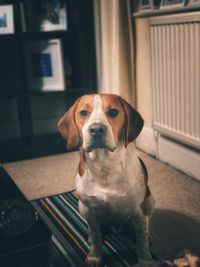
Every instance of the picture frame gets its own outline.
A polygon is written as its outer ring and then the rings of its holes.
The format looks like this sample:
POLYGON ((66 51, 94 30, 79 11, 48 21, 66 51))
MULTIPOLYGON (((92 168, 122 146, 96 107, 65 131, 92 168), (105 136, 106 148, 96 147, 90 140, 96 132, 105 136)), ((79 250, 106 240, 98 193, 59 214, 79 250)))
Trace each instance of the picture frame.
POLYGON ((56 91, 65 91, 65 79, 63 61, 62 43, 60 39, 52 39, 50 40, 45 40, 31 41, 27 42, 25 49, 25 57, 27 73, 27 86, 30 91, 41 91, 45 92, 56 91))
POLYGON ((67 30, 67 16, 66 1, 64 0, 43 0, 41 1, 27 1, 25 4, 25 11, 27 15, 26 18, 27 18, 28 30, 33 31, 42 31, 40 32, 49 31, 58 31, 67 30))
POLYGON ((187 4, 189 6, 200 6, 200 0, 189 0, 187 4))
POLYGON ((13 5, 11 4, 7 5, 0 5, 0 34, 13 34, 14 32, 14 18, 13 5))
POLYGON ((165 8, 177 8, 182 7, 186 5, 186 0, 161 0, 160 7, 160 9, 165 8))
POLYGON ((140 0, 138 4, 138 12, 147 10, 151 10, 154 9, 154 1, 152 0, 140 0))

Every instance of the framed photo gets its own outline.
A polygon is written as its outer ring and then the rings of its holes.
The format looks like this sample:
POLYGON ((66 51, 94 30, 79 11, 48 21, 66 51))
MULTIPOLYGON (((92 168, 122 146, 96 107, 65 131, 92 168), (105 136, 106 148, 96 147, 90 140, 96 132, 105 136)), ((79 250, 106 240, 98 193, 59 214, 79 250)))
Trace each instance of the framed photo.
POLYGON ((43 0, 41 1, 27 1, 27 3, 25 3, 25 9, 27 16, 27 20, 29 28, 29 30, 36 31, 50 31, 67 30, 67 18, 66 1, 64 0, 43 0))
POLYGON ((185 5, 186 4, 186 0, 161 0, 160 8, 162 9, 163 8, 172 8, 181 7, 185 5))
POLYGON ((14 33, 14 24, 13 9, 13 5, 0 5, 0 34, 9 34, 14 33))
POLYGON ((140 0, 138 6, 138 11, 141 11, 154 9, 154 1, 152 0, 140 0))
POLYGON ((64 70, 63 61, 62 44, 60 39, 53 39, 51 40, 37 41, 33 41, 27 42, 25 50, 25 56, 27 72, 27 82, 29 90, 50 91, 65 91, 65 85, 64 70))
POLYGON ((196 4, 196 6, 200 5, 200 0, 189 0, 188 3, 189 6, 195 6, 196 4))

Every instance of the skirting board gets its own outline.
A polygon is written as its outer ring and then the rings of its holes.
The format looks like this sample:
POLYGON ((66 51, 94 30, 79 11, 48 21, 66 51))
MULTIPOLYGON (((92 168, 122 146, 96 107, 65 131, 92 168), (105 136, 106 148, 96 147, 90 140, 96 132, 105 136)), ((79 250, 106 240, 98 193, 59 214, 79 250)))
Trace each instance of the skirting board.
POLYGON ((200 181, 200 154, 183 146, 180 145, 173 141, 167 139, 161 136, 159 136, 158 141, 158 157, 160 160, 170 164, 171 165, 184 172, 200 181))
POLYGON ((152 155, 157 157, 157 144, 155 136, 155 133, 153 129, 152 128, 144 127, 138 138, 136 140, 136 146, 140 149, 148 154, 152 155))
POLYGON ((182 146, 174 141, 172 141, 158 134, 156 139, 155 131, 152 128, 144 127, 141 133, 136 141, 136 146, 143 151, 151 155, 156 156, 160 160, 167 163, 176 168, 195 178, 200 181, 200 154, 186 147, 182 146))

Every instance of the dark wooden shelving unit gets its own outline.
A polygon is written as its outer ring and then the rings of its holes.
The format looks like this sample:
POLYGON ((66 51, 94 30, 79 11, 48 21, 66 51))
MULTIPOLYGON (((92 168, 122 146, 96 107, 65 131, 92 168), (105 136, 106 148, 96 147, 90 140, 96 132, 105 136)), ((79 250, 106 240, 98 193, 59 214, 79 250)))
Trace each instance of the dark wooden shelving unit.
MULTIPOLYGON (((9 99, 16 103, 16 109, 18 119, 19 135, 15 138, 0 139, 0 162, 5 162, 19 160, 47 155, 57 153, 65 152, 65 142, 58 132, 39 134, 35 134, 34 129, 34 116, 31 101, 36 97, 48 102, 48 98, 58 98, 65 101, 66 105, 66 110, 71 106, 76 99, 82 95, 96 92, 96 75, 95 46, 94 33, 93 6, 93 0, 65 0, 67 13, 68 25, 67 30, 49 31, 48 32, 30 31, 23 32, 20 23, 19 3, 23 1, 18 0, 16 1, 12 0, 8 3, 14 5, 14 13, 15 33, 11 34, 0 34, 0 57, 1 63, 0 70, 2 74, 0 80, 0 112, 5 114, 9 111, 5 105, 1 105, 5 101, 9 99), (25 46, 26 42, 42 40, 51 40, 52 39, 61 39, 63 46, 63 56, 69 58, 73 72, 71 78, 71 84, 63 91, 47 91, 43 92, 39 90, 28 90, 25 57, 25 46)), ((29 2, 35 0, 28 0, 29 2)), ((45 105, 43 110, 45 111, 45 105)))

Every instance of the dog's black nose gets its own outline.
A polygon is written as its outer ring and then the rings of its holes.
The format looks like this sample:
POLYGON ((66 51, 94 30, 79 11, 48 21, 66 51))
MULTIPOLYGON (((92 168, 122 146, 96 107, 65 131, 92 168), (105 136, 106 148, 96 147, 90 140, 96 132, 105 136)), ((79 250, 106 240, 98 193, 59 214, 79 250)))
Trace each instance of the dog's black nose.
POLYGON ((94 123, 96 124, 92 124, 89 128, 89 134, 94 137, 99 137, 104 135, 106 131, 106 126, 102 124, 100 124, 94 123))

